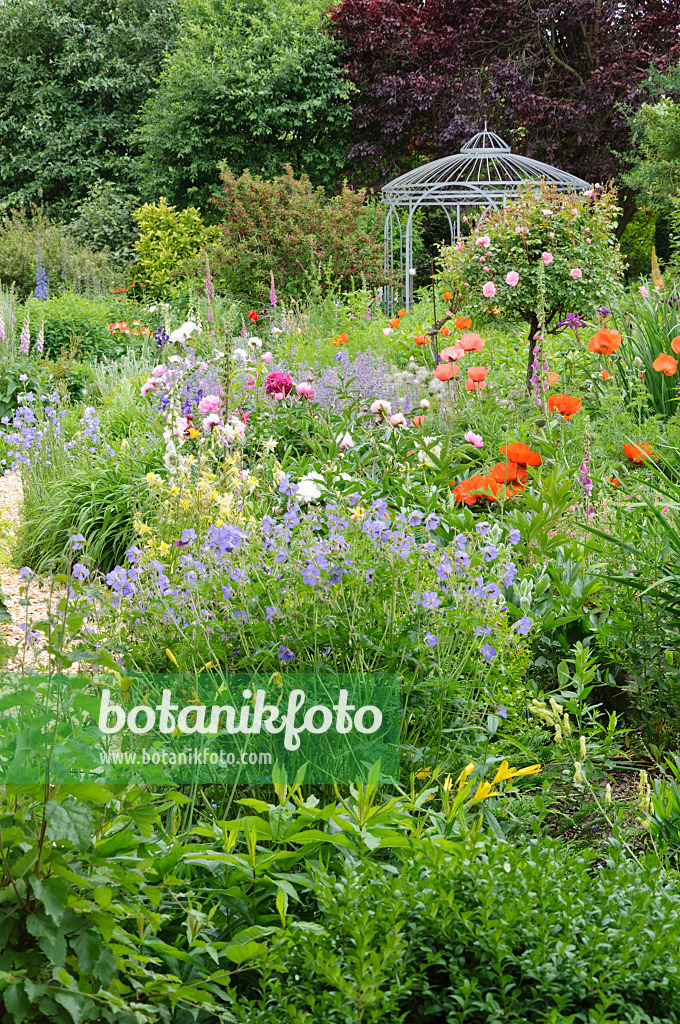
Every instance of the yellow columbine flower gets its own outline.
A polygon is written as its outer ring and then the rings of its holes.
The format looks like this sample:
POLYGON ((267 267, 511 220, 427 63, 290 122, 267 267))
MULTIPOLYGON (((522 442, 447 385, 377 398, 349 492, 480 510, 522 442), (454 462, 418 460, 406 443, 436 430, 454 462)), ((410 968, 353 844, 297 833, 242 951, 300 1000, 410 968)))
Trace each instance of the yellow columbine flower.
POLYGON ((466 767, 460 774, 457 780, 458 790, 461 791, 465 786, 470 775, 474 769, 475 766, 474 763, 469 763, 466 767))
POLYGON ((170 545, 164 541, 159 542, 159 552, 163 555, 167 554, 170 550, 170 545))
POLYGON ((481 801, 490 797, 500 795, 498 791, 493 790, 493 786, 487 781, 481 782, 472 798, 473 801, 481 801))

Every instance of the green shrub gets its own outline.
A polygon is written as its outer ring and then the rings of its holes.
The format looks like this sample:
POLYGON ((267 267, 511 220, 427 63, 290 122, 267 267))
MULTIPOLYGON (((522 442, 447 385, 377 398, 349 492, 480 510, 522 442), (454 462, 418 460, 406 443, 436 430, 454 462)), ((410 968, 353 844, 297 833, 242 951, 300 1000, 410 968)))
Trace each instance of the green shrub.
MULTIPOLYGON (((221 241, 209 247, 213 281, 217 290, 240 296, 255 304, 268 302, 273 272, 278 298, 303 298, 308 292, 349 289, 362 278, 373 288, 382 281, 383 261, 383 210, 377 203, 366 203, 365 193, 344 187, 338 195, 328 198, 323 188, 314 188, 306 174, 296 179, 290 166, 284 175, 268 182, 247 171, 237 178, 224 164, 222 170, 223 194, 213 201, 224 216, 221 241)), ((200 279, 201 266, 194 264, 194 274, 200 279)))
POLYGON ((656 212, 650 209, 642 209, 637 211, 626 227, 620 240, 622 256, 627 261, 626 275, 628 280, 633 280, 640 277, 649 277, 651 270, 651 250, 655 243, 656 212))
POLYGON ((129 264, 133 258, 132 246, 137 234, 132 214, 139 201, 139 196, 132 194, 122 186, 99 179, 89 187, 85 198, 79 205, 76 218, 69 224, 69 231, 79 244, 89 246, 97 251, 104 251, 115 264, 122 266, 129 264))
POLYGON ((145 294, 153 298, 162 297, 171 290, 171 273, 187 258, 195 255, 211 241, 216 240, 220 233, 218 228, 204 225, 199 211, 193 206, 181 211, 169 205, 165 198, 161 197, 158 204, 147 203, 133 213, 139 227, 140 237, 132 244, 136 254, 136 261, 131 274, 131 287, 145 289, 145 294))
POLYGON ((14 281, 19 295, 23 298, 35 293, 37 264, 40 256, 44 265, 50 294, 60 294, 66 291, 93 293, 113 288, 116 282, 116 272, 103 252, 97 253, 75 241, 65 227, 52 221, 38 209, 32 208, 30 216, 23 210, 12 212, 3 217, 0 227, 0 282, 9 288, 14 281))
POLYGON ((109 299, 95 299, 69 293, 41 302, 34 300, 30 305, 32 345, 44 315, 44 354, 53 358, 64 352, 103 356, 114 358, 123 354, 130 347, 139 348, 143 339, 142 335, 114 333, 108 329, 108 324, 123 321, 130 323, 131 331, 147 326, 151 329, 155 326, 156 318, 133 300, 116 301, 113 296, 109 299), (131 326, 134 319, 140 321, 140 328, 131 326))
POLYGON ((375 863, 350 863, 341 879, 316 870, 314 890, 320 908, 319 929, 312 932, 289 927, 287 945, 279 944, 287 971, 279 979, 267 974, 260 1000, 242 1002, 238 1018, 251 1024, 315 1024, 322 1019, 326 1024, 458 1021, 468 1024, 526 1024, 569 1021, 574 1024, 616 1020, 617 1024, 677 1024, 680 1020, 680 951, 672 928, 668 927, 680 908, 676 887, 657 865, 597 851, 574 854, 548 838, 518 849, 472 836, 450 851, 425 848, 416 862, 405 862, 396 876, 375 863))

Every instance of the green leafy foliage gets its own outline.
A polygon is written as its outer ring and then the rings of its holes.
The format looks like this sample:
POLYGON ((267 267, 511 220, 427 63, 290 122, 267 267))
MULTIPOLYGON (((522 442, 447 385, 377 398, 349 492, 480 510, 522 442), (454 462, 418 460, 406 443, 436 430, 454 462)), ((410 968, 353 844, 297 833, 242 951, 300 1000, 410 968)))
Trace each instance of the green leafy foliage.
POLYGON ((680 1019, 680 954, 666 921, 677 912, 678 898, 670 881, 652 860, 640 863, 613 852, 604 865, 597 852, 569 853, 559 843, 540 839, 521 849, 472 837, 450 852, 425 847, 414 860, 404 862, 396 876, 374 863, 348 864, 344 876, 334 878, 321 870, 314 873, 314 892, 319 904, 323 932, 308 934, 303 941, 293 925, 279 945, 286 972, 276 977, 264 971, 260 999, 240 1001, 236 1017, 251 1024, 334 1022, 460 1020, 490 1024, 527 1024, 566 1020, 578 1024, 614 1019, 621 1024, 658 1023, 680 1019))
POLYGON ((59 294, 66 291, 91 293, 111 289, 116 282, 117 275, 106 256, 76 242, 67 229, 51 220, 41 210, 33 208, 30 217, 22 210, 10 212, 4 216, 0 225, 0 281, 8 287, 15 283, 19 297, 25 298, 35 292, 37 264, 39 257, 45 269, 50 294, 59 294))
POLYGON ((104 4, 86 0, 13 0, 0 8, 0 201, 5 208, 43 201, 49 211, 70 220, 90 187, 100 178, 118 182, 133 190, 139 177, 134 158, 141 150, 132 137, 137 111, 148 95, 166 53, 174 41, 177 23, 177 7, 174 1, 158 3, 154 0, 106 0, 104 4))
POLYGON ((131 193, 123 186, 102 179, 98 179, 89 186, 85 196, 77 208, 75 219, 69 225, 69 232, 79 242, 99 251, 105 251, 116 264, 126 266, 133 258, 132 244, 137 234, 133 217, 133 211, 139 204, 139 196, 131 193))
POLYGON ((219 236, 219 228, 204 225, 199 212, 194 206, 179 211, 162 197, 157 204, 145 204, 133 213, 139 228, 140 236, 133 244, 136 258, 130 279, 133 288, 144 289, 144 294, 156 298, 163 296, 170 290, 172 272, 187 258, 196 254, 219 236))
POLYGON ((147 102, 140 134, 146 156, 143 163, 145 196, 167 195, 173 203, 193 202, 205 211, 218 181, 218 165, 223 159, 239 175, 245 168, 272 178, 291 163, 298 175, 306 171, 316 184, 329 184, 339 179, 345 159, 349 113, 347 102, 351 90, 342 73, 338 44, 323 32, 324 3, 319 0, 263 0, 190 0, 184 4, 183 20, 176 48, 165 64, 157 91, 147 102))
MULTIPOLYGON (((373 288, 383 280, 382 210, 375 202, 366 202, 365 193, 345 187, 329 199, 321 187, 314 187, 306 174, 296 178, 290 165, 284 174, 270 182, 246 171, 238 178, 224 165, 222 171, 222 194, 213 201, 224 217, 221 241, 209 247, 211 269, 216 287, 256 303, 266 303, 270 290, 272 273, 279 298, 302 298, 309 293, 351 288, 353 281, 363 279, 373 288)), ((202 268, 195 265, 194 274, 198 277, 202 268)))

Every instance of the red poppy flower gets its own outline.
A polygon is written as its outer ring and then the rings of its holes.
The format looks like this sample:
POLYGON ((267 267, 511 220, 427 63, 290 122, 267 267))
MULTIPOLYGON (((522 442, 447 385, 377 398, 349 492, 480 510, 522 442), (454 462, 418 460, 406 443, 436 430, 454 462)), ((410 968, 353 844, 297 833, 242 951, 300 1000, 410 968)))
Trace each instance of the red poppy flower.
POLYGON ((258 319, 259 321, 259 314, 254 310, 252 310, 248 312, 247 316, 254 324, 258 319))
POLYGON ((406 311, 407 310, 402 308, 397 311, 397 315, 398 317, 402 317, 406 316, 406 311))
POLYGON ((389 326, 394 329, 398 327, 400 322, 399 318, 394 318, 389 321, 389 326))
POLYGON ((659 458, 653 452, 650 445, 645 442, 639 442, 636 444, 623 444, 624 451, 628 460, 634 463, 643 463, 649 458, 659 458))
POLYGON ((603 370, 602 373, 602 377, 603 381, 605 381, 610 378, 611 374, 607 370, 603 370))
POLYGON ((520 442, 514 442, 509 445, 500 447, 500 453, 506 457, 509 462, 514 462, 524 466, 539 466, 542 460, 540 454, 533 452, 528 445, 520 442))
POLYGON ((564 416, 565 420, 569 422, 572 416, 579 412, 581 408, 581 400, 577 397, 566 395, 551 395, 548 400, 548 407, 551 412, 557 412, 564 416))
POLYGON ((602 328, 589 340, 588 349, 597 354, 604 354, 608 355, 618 350, 621 344, 621 336, 619 331, 602 328))
POLYGON ((525 467, 513 462, 499 462, 489 471, 489 475, 494 479, 500 483, 505 483, 513 481, 518 481, 524 484, 528 478, 528 473, 525 467))
POLYGON ((621 482, 615 477, 611 476, 609 479, 609 482, 612 486, 617 487, 621 486, 621 482))
POLYGON ((451 334, 450 330, 447 326, 443 326, 440 333, 444 336, 447 337, 451 334))
POLYGON ((419 347, 428 344, 431 339, 425 335, 420 334, 416 336, 414 340, 417 347, 419 347))
POLYGON ((500 484, 489 475, 475 475, 455 485, 450 481, 455 503, 461 502, 468 505, 475 504, 478 498, 486 498, 490 500, 495 500, 500 484))

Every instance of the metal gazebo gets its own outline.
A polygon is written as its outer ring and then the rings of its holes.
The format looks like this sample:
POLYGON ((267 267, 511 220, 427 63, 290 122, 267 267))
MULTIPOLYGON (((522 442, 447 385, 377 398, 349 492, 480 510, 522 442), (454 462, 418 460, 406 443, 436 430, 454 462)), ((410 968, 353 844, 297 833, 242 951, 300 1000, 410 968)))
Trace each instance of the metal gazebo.
MULTIPOLYGON (((542 162, 512 153, 509 145, 495 133, 488 131, 485 123, 484 130, 474 135, 457 154, 439 159, 403 174, 382 188, 382 202, 389 207, 384 228, 385 274, 393 275, 398 257, 399 276, 404 280, 404 306, 408 309, 412 305, 413 289, 412 256, 413 252, 413 216, 420 207, 440 207, 446 215, 452 244, 461 232, 461 217, 466 209, 475 207, 499 208, 523 185, 542 182, 552 185, 562 192, 588 190, 591 186, 586 181, 542 162), (408 210, 405 227, 399 209, 408 210)), ((387 310, 391 313, 393 305, 393 288, 387 289, 387 310)))

